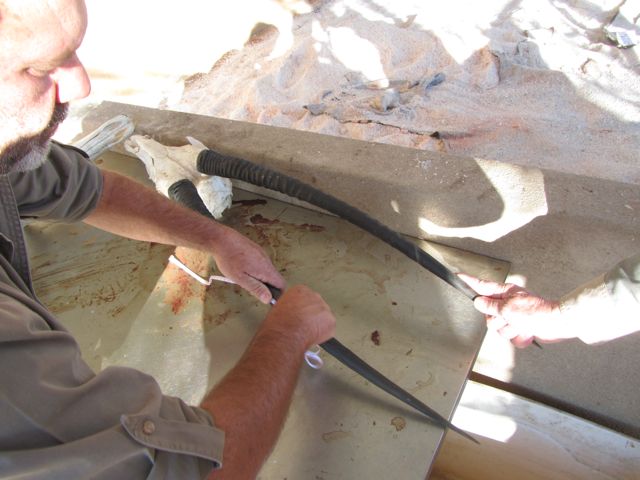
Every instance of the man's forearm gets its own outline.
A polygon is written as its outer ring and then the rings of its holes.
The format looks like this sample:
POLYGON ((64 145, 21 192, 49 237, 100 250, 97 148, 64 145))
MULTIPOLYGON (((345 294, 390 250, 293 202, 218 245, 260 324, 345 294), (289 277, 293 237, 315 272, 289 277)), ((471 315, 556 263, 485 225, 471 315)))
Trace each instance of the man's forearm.
POLYGON ((335 318, 328 306, 319 295, 302 286, 294 286, 286 291, 269 313, 242 359, 202 402, 202 406, 212 414, 216 425, 225 431, 225 443, 222 470, 214 473, 213 478, 244 479, 254 478, 276 441, 286 416, 305 350, 314 343, 320 344, 333 336, 335 332, 335 318))
POLYGON ((220 271, 264 303, 268 303, 272 296, 264 284, 268 283, 282 289, 286 284, 262 248, 234 230, 215 221, 178 204, 132 180, 112 172, 103 171, 104 181, 103 193, 96 208, 84 221, 89 224, 113 233, 128 237, 133 239, 186 247, 204 251, 212 254, 220 271))
POLYGON ((271 327, 265 322, 240 361, 203 401, 201 406, 211 413, 217 426, 225 431, 225 444, 222 470, 215 472, 211 478, 240 479, 254 479, 265 459, 272 449, 277 439, 285 419, 297 379, 305 348, 302 338, 293 332, 279 332, 271 327))
POLYGON ((210 250, 219 236, 224 234, 225 227, 194 212, 162 196, 156 192, 126 177, 110 171, 103 171, 104 184, 102 196, 96 209, 85 219, 86 223, 110 232, 133 239, 182 246, 202 250, 210 250))

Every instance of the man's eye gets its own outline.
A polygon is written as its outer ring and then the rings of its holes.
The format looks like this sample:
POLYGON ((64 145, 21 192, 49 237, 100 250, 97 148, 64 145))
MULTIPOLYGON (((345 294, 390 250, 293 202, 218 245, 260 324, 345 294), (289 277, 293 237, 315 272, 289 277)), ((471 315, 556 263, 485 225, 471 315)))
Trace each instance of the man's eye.
POLYGON ((34 67, 30 67, 26 69, 26 70, 29 75, 40 78, 48 76, 51 72, 51 70, 49 69, 43 69, 34 67))

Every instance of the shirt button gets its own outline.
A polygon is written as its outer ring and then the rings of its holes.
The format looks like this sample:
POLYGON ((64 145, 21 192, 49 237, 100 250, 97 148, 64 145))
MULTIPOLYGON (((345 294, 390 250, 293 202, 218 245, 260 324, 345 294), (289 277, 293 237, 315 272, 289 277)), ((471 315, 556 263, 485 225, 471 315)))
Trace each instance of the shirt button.
POLYGON ((153 434, 155 430, 155 426, 154 422, 150 420, 145 420, 142 426, 142 431, 145 435, 149 435, 153 434))

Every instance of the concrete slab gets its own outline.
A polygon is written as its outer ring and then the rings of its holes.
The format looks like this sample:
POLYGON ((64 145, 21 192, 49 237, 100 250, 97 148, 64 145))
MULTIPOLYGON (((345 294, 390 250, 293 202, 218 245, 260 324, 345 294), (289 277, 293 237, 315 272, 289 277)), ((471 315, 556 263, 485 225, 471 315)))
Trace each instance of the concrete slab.
MULTIPOLYGON (((233 285, 219 284, 204 288, 167 261, 174 248, 122 239, 82 224, 66 225, 32 222, 26 227, 35 288, 42 301, 71 329, 90 365, 98 371, 109 366, 131 366, 155 376, 165 392, 195 404, 236 363, 266 312, 267 308, 233 285)), ((337 338, 376 368, 447 417, 451 417, 484 336, 483 320, 464 297, 392 248, 341 219, 237 190, 234 195, 236 202, 222 220, 263 246, 291 284, 305 283, 321 293, 338 317, 337 338)), ((443 431, 331 358, 323 354, 326 365, 321 371, 303 368, 290 413, 277 446, 259 478, 387 478, 398 474, 403 478, 425 479, 444 435, 443 431)), ((417 244, 454 268, 464 265, 474 273, 499 280, 507 276, 508 263, 416 239, 417 244)), ((102 168, 112 169, 144 181, 146 174, 140 161, 110 152, 100 160, 102 168)), ((214 266, 209 255, 179 247, 174 255, 205 277, 214 266)))
MULTIPOLYGON (((163 143, 175 145, 183 144, 185 135, 195 136, 212 148, 264 164, 307 182, 352 204, 405 234, 432 240, 510 261, 512 277, 538 293, 550 297, 558 297, 624 258, 640 250, 640 190, 635 185, 540 169, 359 141, 273 127, 105 102, 85 117, 84 126, 86 132, 115 115, 123 113, 132 117, 140 133, 147 133, 163 143)), ((625 360, 637 356, 640 336, 636 335, 606 345, 589 347, 577 341, 516 352, 502 342, 486 343, 476 366, 478 372, 527 391, 531 395, 544 395, 546 401, 575 411, 633 436, 640 437, 640 403, 634 389, 640 382, 640 370, 625 360)))

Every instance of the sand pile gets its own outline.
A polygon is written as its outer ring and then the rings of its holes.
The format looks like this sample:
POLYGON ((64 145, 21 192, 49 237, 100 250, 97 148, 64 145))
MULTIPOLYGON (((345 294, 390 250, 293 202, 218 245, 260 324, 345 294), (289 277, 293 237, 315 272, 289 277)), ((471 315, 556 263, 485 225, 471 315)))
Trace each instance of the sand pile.
POLYGON ((640 170, 637 159, 640 143, 640 47, 620 49, 607 39, 602 29, 615 18, 619 0, 586 1, 510 0, 428 2, 395 0, 336 0, 315 3, 294 17, 291 31, 283 32, 269 24, 258 24, 243 49, 230 51, 217 61, 210 72, 187 79, 181 100, 164 106, 171 109, 417 148, 468 155, 625 181, 640 183, 640 170))

